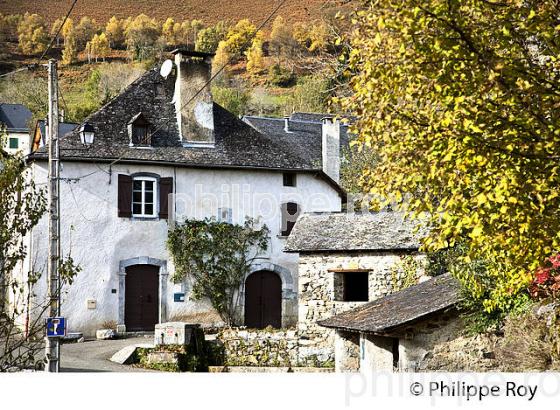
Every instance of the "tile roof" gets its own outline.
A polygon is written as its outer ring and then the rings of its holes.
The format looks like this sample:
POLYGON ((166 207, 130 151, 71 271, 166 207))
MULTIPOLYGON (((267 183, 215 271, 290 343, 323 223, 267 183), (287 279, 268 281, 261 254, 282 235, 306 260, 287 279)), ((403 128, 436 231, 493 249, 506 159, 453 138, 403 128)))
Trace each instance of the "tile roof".
MULTIPOLYGON (((243 121, 217 104, 213 108, 215 133, 215 147, 185 147, 181 144, 173 100, 175 83, 175 75, 171 75, 166 79, 160 76, 157 69, 152 69, 133 83, 117 97, 86 119, 95 129, 95 143, 89 147, 83 147, 76 129, 60 142, 60 150, 62 159, 91 161, 119 159, 124 162, 140 162, 144 161, 198 167, 221 168, 255 168, 285 170, 302 170, 322 173, 321 128, 320 122, 313 125, 312 131, 293 133, 278 132, 277 127, 259 127, 254 125, 257 120, 243 121), (152 137, 152 148, 145 148, 130 147, 127 126, 131 119, 140 112, 157 132, 152 137)), ((32 157, 36 159, 46 159, 46 149, 41 149, 32 157)))
POLYGON ((25 106, 21 104, 10 104, 0 103, 0 123, 4 124, 8 131, 19 132, 29 132, 29 122, 32 116, 31 111, 25 106))
POLYGON ((420 246, 420 240, 426 232, 417 221, 405 219, 401 212, 384 212, 374 213, 316 213, 304 214, 299 218, 286 242, 285 251, 290 252, 315 252, 354 251, 417 250, 420 246))
POLYGON ((418 284, 368 303, 359 307, 324 320, 317 322, 321 326, 343 330, 379 334, 387 334, 402 326, 411 324, 427 316, 453 307, 460 301, 461 295, 459 282, 448 273, 418 284))

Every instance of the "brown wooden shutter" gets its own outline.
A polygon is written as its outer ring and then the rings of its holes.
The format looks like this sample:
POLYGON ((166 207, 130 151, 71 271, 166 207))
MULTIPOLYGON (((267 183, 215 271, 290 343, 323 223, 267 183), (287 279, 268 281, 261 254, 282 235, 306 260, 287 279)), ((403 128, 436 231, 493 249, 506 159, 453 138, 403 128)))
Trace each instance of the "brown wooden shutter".
POLYGON ((169 216, 169 195, 173 193, 173 178, 161 178, 159 186, 159 202, 160 200, 159 209, 159 217, 162 219, 167 219, 169 216))
POLYGON ((118 217, 127 218, 132 217, 132 177, 127 175, 119 174, 118 177, 118 217))

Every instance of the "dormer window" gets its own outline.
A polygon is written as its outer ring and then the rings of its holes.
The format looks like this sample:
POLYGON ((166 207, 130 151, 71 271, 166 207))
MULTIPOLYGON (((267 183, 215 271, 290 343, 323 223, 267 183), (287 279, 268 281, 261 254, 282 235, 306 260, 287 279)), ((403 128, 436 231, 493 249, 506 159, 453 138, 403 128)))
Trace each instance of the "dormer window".
POLYGON ((128 129, 130 141, 130 146, 151 146, 150 123, 146 119, 142 113, 138 113, 128 124, 128 129))

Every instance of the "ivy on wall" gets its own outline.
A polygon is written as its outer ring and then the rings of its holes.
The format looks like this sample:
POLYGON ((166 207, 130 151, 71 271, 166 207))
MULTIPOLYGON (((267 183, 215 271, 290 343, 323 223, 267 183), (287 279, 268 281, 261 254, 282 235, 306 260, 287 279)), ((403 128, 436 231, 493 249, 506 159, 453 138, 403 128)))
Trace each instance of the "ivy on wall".
POLYGON ((228 326, 237 324, 237 314, 239 303, 240 290, 246 276, 249 272, 254 259, 262 252, 268 249, 269 229, 265 224, 260 228, 257 220, 248 217, 243 225, 231 224, 207 218, 203 220, 187 220, 169 232, 167 246, 175 265, 175 272, 172 278, 176 283, 185 280, 188 276, 194 281, 191 298, 196 301, 207 297, 216 311, 228 326))

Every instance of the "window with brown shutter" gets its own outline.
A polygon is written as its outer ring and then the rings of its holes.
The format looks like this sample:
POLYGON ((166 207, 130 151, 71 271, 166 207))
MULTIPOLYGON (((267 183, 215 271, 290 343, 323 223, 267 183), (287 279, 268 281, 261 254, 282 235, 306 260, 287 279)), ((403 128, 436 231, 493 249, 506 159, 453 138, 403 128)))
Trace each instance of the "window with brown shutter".
POLYGON ((118 217, 127 218, 132 217, 132 177, 127 175, 119 174, 118 177, 118 217))
POLYGON ((159 202, 160 200, 159 217, 163 219, 168 219, 169 215, 169 195, 173 193, 173 178, 160 178, 160 187, 159 191, 160 195, 159 202))
POLYGON ((298 204, 290 202, 291 203, 282 204, 282 208, 281 211, 282 215, 281 236, 289 236, 296 222, 300 212, 300 208, 298 204))

